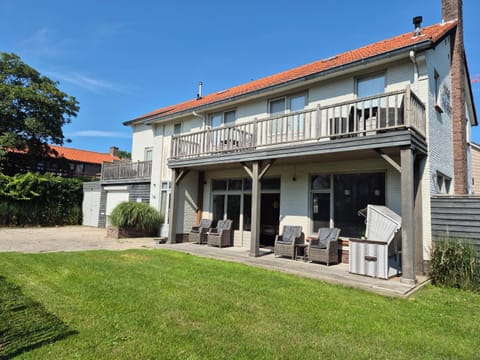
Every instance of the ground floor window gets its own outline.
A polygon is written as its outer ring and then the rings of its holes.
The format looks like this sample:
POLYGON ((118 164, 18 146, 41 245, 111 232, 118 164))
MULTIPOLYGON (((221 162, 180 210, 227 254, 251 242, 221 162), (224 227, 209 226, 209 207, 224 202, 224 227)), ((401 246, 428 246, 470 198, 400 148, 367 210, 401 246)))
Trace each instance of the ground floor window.
POLYGON ((364 218, 358 215, 358 211, 364 208, 369 204, 385 205, 385 173, 365 173, 363 174, 327 174, 313 175, 311 178, 311 207, 310 211, 312 223, 312 232, 317 232, 320 227, 334 226, 340 228, 342 236, 357 237, 364 235, 365 227, 364 218))
POLYGON ((171 185, 169 181, 165 181, 161 183, 160 204, 160 212, 164 219, 164 224, 168 224, 169 220, 169 216, 168 216, 170 208, 171 189, 171 185))
MULTIPOLYGON (((252 186, 251 179, 247 178, 241 179, 216 179, 212 181, 212 215, 214 220, 227 219, 232 219, 232 229, 251 231, 251 221, 252 199, 251 190, 252 186)), ((261 199, 260 220, 262 229, 266 231, 278 230, 279 219, 280 185, 280 178, 276 177, 272 178, 268 177, 263 179, 261 183, 261 199)))

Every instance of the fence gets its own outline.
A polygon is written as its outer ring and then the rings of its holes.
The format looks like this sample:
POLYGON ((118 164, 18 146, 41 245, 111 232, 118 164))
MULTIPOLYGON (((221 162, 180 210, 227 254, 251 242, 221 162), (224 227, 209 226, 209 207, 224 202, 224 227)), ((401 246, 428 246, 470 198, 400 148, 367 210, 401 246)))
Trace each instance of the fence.
POLYGON ((432 198, 431 206, 432 226, 432 234, 435 240, 448 235, 450 238, 465 239, 474 246, 480 256, 480 197, 468 196, 438 196, 432 198))

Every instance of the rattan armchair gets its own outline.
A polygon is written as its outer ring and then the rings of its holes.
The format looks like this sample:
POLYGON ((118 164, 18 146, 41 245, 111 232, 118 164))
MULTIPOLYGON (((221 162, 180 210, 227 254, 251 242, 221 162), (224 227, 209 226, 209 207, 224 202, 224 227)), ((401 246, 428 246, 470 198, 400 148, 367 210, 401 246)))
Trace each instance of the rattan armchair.
POLYGON ((320 228, 318 234, 318 238, 311 240, 309 245, 308 252, 309 260, 313 262, 313 261, 326 263, 328 267, 332 263, 338 263, 339 256, 338 253, 338 240, 340 232, 340 229, 336 228, 320 228))
POLYGON ((288 256, 295 260, 295 245, 304 243, 304 240, 301 226, 297 226, 285 225, 283 228, 282 235, 276 236, 274 248, 274 256, 288 256))
POLYGON ((195 243, 199 244, 203 244, 207 242, 206 235, 212 223, 212 220, 206 219, 202 219, 199 225, 193 226, 191 229, 190 236, 190 240, 195 243))
POLYGON ((232 238, 231 234, 232 220, 219 220, 216 228, 212 228, 208 231, 207 236, 209 246, 216 246, 220 247, 225 246, 232 246, 232 238))

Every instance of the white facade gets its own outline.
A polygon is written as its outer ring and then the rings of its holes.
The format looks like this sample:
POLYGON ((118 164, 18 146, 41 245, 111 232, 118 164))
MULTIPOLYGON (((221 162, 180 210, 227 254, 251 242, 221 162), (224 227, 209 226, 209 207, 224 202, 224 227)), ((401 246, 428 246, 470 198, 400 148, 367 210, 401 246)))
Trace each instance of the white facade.
MULTIPOLYGON (((349 207, 350 188, 341 191, 332 188, 345 177, 358 174, 373 175, 382 179, 381 185, 366 197, 379 196, 379 201, 400 215, 408 202, 405 198, 411 195, 412 201, 420 203, 422 226, 419 232, 423 249, 422 259, 429 260, 431 247, 430 198, 432 194, 452 193, 454 180, 451 108, 450 37, 445 35, 435 45, 406 47, 384 56, 307 78, 302 81, 293 81, 261 91, 216 102, 187 111, 162 116, 132 125, 133 135, 132 160, 143 160, 146 149, 153 148, 150 204, 166 214, 170 202, 165 200, 165 185, 176 181, 170 165, 174 135, 195 134, 199 139, 206 136, 204 131, 212 126, 211 121, 213 115, 220 114, 219 119, 234 111, 235 121, 227 126, 250 123, 275 118, 276 114, 272 114, 273 103, 286 104, 281 116, 287 117, 294 97, 305 99, 305 110, 312 109, 312 118, 303 118, 301 127, 310 127, 323 110, 331 123, 325 122, 311 134, 318 134, 300 145, 335 144, 334 140, 343 147, 334 147, 321 153, 298 156, 292 144, 282 144, 253 148, 258 154, 264 152, 267 160, 269 151, 284 147, 287 155, 279 154, 264 177, 279 179, 279 188, 265 193, 278 195, 279 201, 274 200, 272 205, 279 214, 276 220, 277 232, 286 224, 301 225, 306 237, 316 232, 314 200, 323 199, 324 208, 329 201, 329 226, 338 226, 338 209, 349 207), (379 140, 392 133, 391 140, 396 142, 399 128, 407 134, 418 132, 418 138, 425 150, 417 149, 413 141, 408 147, 419 154, 412 161, 415 175, 410 181, 418 181, 422 200, 413 200, 414 195, 402 193, 402 174, 405 164, 401 164, 400 155, 406 145, 384 144, 375 149, 375 144, 359 145, 358 149, 351 149, 346 140, 348 136, 332 136, 332 127, 335 121, 348 122, 352 114, 343 116, 335 106, 349 105, 354 117, 361 116, 367 129, 365 106, 361 111, 359 103, 349 103, 359 98, 368 99, 370 115, 374 131, 353 131, 352 143, 364 144, 368 135, 380 135, 379 140), (393 113, 382 116, 402 117, 402 123, 378 132, 381 116, 373 115, 373 109, 381 111, 383 107, 401 109, 403 114, 393 113), (410 90, 424 107, 424 118, 416 121, 424 121, 425 131, 405 121, 414 117, 414 109, 410 109, 410 90), (360 95, 359 84, 374 78, 384 83, 380 92, 360 95), (320 190, 317 199, 312 184, 313 176, 331 176, 330 190, 320 190), (380 96, 387 93, 402 94, 389 98, 370 99, 370 95, 380 96), (396 104, 387 103, 395 98, 396 104)), ((197 153, 182 155, 189 166, 187 175, 176 186, 177 211, 175 215, 175 234, 187 234, 200 215, 215 220, 215 195, 225 196, 225 215, 229 211, 236 214, 235 246, 252 247, 248 218, 250 189, 215 190, 213 185, 216 180, 242 180, 250 177, 243 167, 245 162, 252 161, 248 152, 238 152, 238 163, 232 162, 232 153, 221 152, 212 154, 218 161, 210 163, 206 152, 196 163, 197 153), (237 209, 227 209, 230 204, 229 195, 237 209), (200 172, 204 181, 198 183, 200 172)), ((471 100, 467 98, 468 128, 476 121, 471 100)), ((184 141, 191 147, 193 137, 184 141)), ((271 136, 287 130, 277 129, 271 136)), ((198 140, 195 149, 204 145, 198 140)), ((340 236, 351 236, 345 231, 340 236)))

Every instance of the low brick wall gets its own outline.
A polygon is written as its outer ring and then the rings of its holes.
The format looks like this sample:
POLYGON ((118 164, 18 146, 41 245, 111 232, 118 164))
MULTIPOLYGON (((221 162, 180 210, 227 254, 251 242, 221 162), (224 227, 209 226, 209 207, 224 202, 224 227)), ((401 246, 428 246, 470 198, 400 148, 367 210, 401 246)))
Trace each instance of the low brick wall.
POLYGON ((156 231, 144 232, 146 231, 141 231, 133 229, 119 229, 115 227, 111 226, 107 226, 107 238, 111 238, 115 239, 124 238, 146 237, 152 237, 156 235, 156 231))

